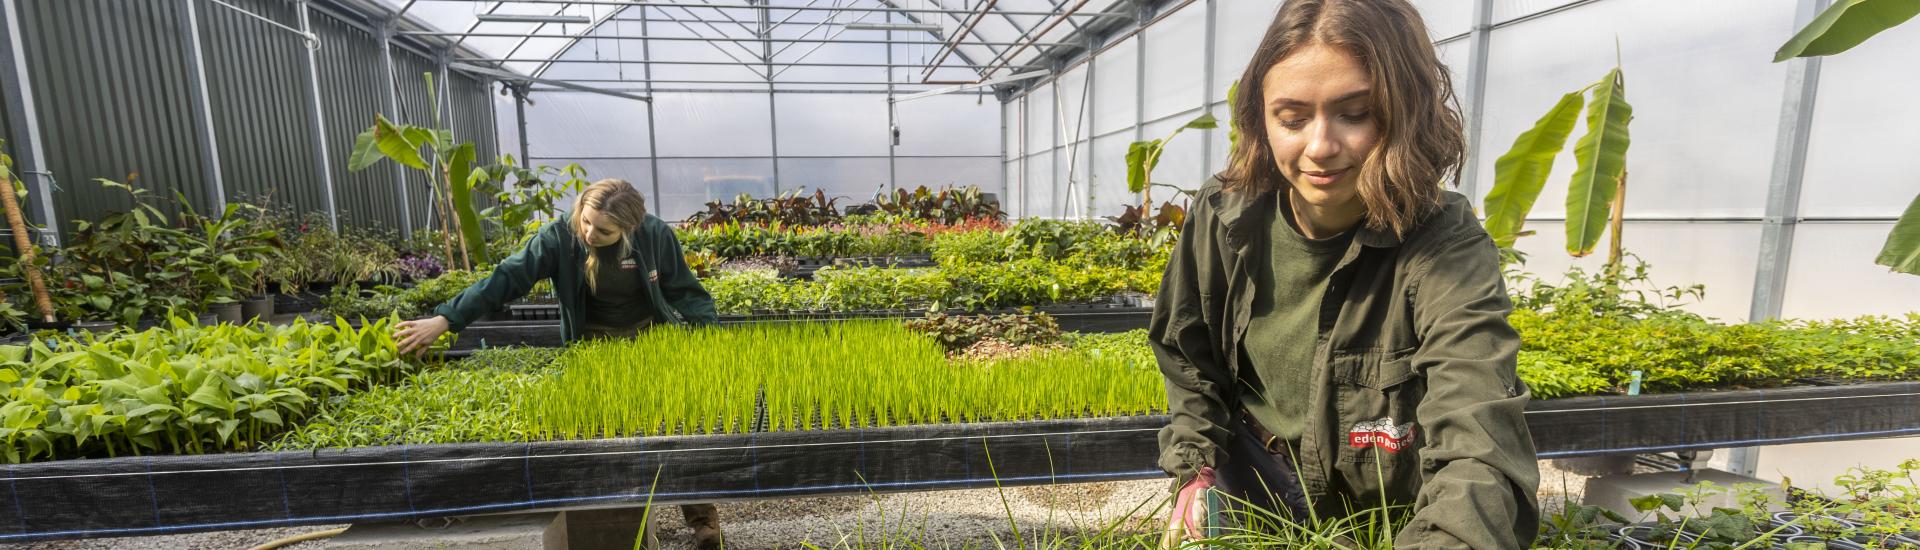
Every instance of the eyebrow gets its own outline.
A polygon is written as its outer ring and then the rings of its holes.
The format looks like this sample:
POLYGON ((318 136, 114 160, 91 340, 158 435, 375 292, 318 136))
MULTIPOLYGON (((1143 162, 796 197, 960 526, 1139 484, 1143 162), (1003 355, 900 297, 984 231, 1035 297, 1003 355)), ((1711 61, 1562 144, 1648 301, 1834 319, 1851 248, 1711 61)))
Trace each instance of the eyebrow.
MULTIPOLYGON (((1336 104, 1345 103, 1357 99, 1368 97, 1371 93, 1371 89, 1364 89, 1345 94, 1334 99, 1330 104, 1336 104)), ((1276 98, 1270 104, 1271 107, 1286 107, 1305 106, 1310 104, 1304 101, 1288 98, 1276 98)))

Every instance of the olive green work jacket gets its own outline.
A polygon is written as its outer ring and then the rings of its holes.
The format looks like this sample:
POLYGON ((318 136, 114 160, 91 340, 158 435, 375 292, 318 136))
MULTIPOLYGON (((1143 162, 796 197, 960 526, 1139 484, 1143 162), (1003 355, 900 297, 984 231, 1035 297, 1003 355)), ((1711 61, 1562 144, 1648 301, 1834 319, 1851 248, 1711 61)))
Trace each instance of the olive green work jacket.
MULTIPOLYGON (((1414 505, 1414 517, 1395 539, 1399 548, 1523 548, 1531 546, 1538 527, 1536 452, 1522 413, 1531 394, 1515 373, 1520 339, 1506 318, 1513 307, 1504 286, 1498 252, 1463 195, 1448 191, 1441 205, 1424 213, 1405 237, 1362 226, 1336 266, 1322 298, 1311 383, 1297 394, 1308 400, 1307 429, 1296 446, 1301 486, 1316 504, 1347 501, 1414 505)), ((1228 192, 1214 179, 1199 191, 1166 271, 1150 324, 1150 338, 1167 385, 1172 421, 1160 431, 1161 467, 1184 482, 1201 466, 1222 465, 1238 400, 1234 393, 1253 297, 1254 262, 1263 260, 1267 229, 1276 211, 1276 192, 1228 192)))

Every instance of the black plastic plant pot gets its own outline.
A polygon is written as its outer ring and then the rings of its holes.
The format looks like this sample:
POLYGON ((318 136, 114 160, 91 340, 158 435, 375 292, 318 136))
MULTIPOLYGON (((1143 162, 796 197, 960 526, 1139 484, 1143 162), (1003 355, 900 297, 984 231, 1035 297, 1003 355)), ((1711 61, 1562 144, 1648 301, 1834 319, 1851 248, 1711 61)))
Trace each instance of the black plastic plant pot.
POLYGON ((1823 545, 1826 550, 1866 550, 1865 546, 1851 541, 1830 539, 1808 535, 1800 535, 1786 538, 1778 548, 1794 549, 1796 545, 1804 545, 1808 544, 1823 545))
POLYGON ((1697 541, 1697 537, 1689 533, 1675 529, 1668 529, 1672 535, 1665 537, 1657 537, 1655 532, 1663 529, 1655 524, 1635 524, 1622 526, 1615 530, 1615 536, 1627 545, 1626 548, 1651 550, 1656 549, 1666 549, 1674 546, 1675 541, 1682 547, 1691 547, 1693 542, 1697 541))
POLYGON ((97 333, 103 333, 110 332, 118 327, 118 323, 113 321, 78 321, 71 324, 71 328, 75 330, 82 330, 97 333))

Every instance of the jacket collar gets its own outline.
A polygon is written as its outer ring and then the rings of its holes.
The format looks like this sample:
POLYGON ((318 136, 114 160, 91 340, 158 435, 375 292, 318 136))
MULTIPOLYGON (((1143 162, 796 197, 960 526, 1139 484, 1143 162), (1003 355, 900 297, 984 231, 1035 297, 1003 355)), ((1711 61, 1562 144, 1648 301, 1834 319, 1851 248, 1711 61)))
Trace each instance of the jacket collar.
MULTIPOLYGON (((1225 228, 1230 242, 1237 249, 1242 245, 1253 241, 1252 236, 1265 229, 1264 225, 1276 208, 1277 190, 1271 189, 1256 192, 1228 191, 1223 189, 1209 196, 1210 205, 1225 228)), ((1403 240, 1391 231, 1370 229, 1362 224, 1355 236, 1354 243, 1375 248, 1391 248, 1400 246, 1403 240)))

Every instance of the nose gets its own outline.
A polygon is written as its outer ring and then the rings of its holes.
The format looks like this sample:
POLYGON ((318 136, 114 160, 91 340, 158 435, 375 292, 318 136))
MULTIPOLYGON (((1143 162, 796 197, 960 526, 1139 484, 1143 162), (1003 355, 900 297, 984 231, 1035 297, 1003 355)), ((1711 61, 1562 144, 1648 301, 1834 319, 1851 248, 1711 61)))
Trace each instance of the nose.
POLYGON ((1337 138, 1335 126, 1332 122, 1331 117, 1318 117, 1308 124, 1306 139, 1308 143, 1301 154, 1320 168, 1326 168, 1342 152, 1342 148, 1337 138))

